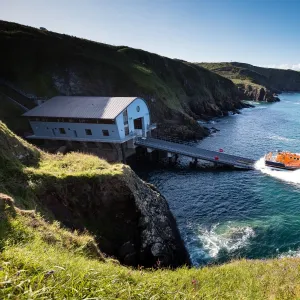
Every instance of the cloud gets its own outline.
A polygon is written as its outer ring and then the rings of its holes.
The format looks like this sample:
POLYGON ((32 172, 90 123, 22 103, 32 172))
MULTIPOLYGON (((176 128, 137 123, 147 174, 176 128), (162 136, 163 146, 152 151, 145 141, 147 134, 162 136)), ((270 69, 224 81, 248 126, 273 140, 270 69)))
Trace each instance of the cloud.
POLYGON ((296 64, 277 64, 265 65, 264 67, 272 68, 285 69, 290 69, 300 71, 300 63, 296 64))

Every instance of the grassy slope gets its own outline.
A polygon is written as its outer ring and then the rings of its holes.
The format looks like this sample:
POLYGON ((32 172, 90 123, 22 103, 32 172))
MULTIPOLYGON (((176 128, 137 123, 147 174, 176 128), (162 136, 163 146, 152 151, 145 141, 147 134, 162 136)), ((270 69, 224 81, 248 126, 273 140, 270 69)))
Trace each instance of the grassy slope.
MULTIPOLYGON (((294 258, 249 261, 243 260, 220 266, 208 267, 201 269, 192 269, 182 268, 175 270, 136 270, 121 266, 115 261, 104 257, 98 250, 93 238, 87 233, 82 235, 62 229, 56 221, 49 223, 33 211, 17 209, 9 196, 0 195, 0 298, 13 299, 47 299, 52 298, 61 299, 65 298, 80 299, 88 298, 111 299, 248 299, 290 299, 300 297, 300 259, 294 258)), ((73 176, 117 176, 122 170, 122 165, 110 165, 94 157, 86 155, 54 156, 47 155, 14 135, 4 124, 0 124, 0 191, 12 195, 17 206, 33 207, 34 203, 34 186, 36 182, 28 180, 30 174, 60 177, 73 176)))
POLYGON ((255 88, 262 88, 264 87, 266 83, 266 79, 261 77, 247 69, 246 67, 244 68, 237 66, 234 65, 234 63, 229 63, 225 62, 223 63, 200 63, 199 65, 212 71, 231 80, 238 86, 242 86, 246 87, 248 86, 252 86, 255 88))
POLYGON ((135 270, 121 266, 108 259, 97 259, 86 250, 86 246, 92 238, 88 236, 80 236, 65 232, 56 225, 47 225, 42 232, 37 231, 38 227, 28 227, 28 218, 24 213, 13 218, 8 216, 9 231, 5 235, 4 247, 0 257, 0 298, 15 299, 47 299, 51 298, 60 299, 83 299, 87 298, 100 299, 257 299, 294 299, 300 297, 300 258, 262 261, 237 261, 222 266, 208 267, 201 269, 193 269, 181 268, 174 271, 170 270, 135 270), (65 235, 71 235, 72 239, 66 239, 65 235))
POLYGON ((159 256, 163 263, 170 265, 180 265, 188 259, 178 232, 176 225, 166 203, 160 201, 160 195, 154 192, 135 175, 128 166, 120 164, 109 164, 95 156, 78 153, 70 153, 66 155, 52 155, 42 152, 20 139, 7 129, 4 124, 0 122, 0 193, 4 193, 14 198, 16 205, 23 209, 34 209, 42 214, 50 221, 58 220, 67 227, 80 230, 89 230, 96 238, 101 248, 104 252, 117 258, 126 263, 126 254, 120 250, 125 243, 130 241, 136 250, 130 264, 141 264, 151 266, 158 260, 149 251, 151 245, 155 243, 156 225, 152 225, 153 221, 141 217, 140 208, 145 210, 149 207, 159 209, 159 213, 154 218, 161 214, 167 219, 166 226, 171 232, 168 236, 163 234, 159 236, 166 244, 170 240, 170 244, 176 246, 176 252, 171 247, 172 255, 169 264, 163 255, 159 256), (142 236, 151 227, 155 232, 147 239, 142 236), (139 207, 137 201, 142 202, 139 207))
POLYGON ((265 88, 275 92, 288 91, 300 91, 300 72, 295 71, 291 70, 286 70, 270 68, 257 67, 249 64, 234 62, 229 63, 227 62, 223 62, 219 63, 203 63, 197 64, 231 80, 239 86, 245 86, 245 87, 250 85, 255 88, 265 88))
POLYGON ((194 64, 164 57, 144 51, 123 46, 113 46, 94 42, 48 31, 43 31, 18 24, 0 21, 0 41, 2 54, 0 58, 0 77, 12 83, 27 93, 42 97, 49 97, 59 94, 82 95, 131 96, 135 95, 143 97, 148 101, 153 119, 157 122, 173 122, 190 126, 197 126, 195 120, 202 116, 222 115, 222 111, 233 110, 241 107, 235 86, 227 79, 194 64))
POLYGON ((0 121, 0 192, 8 194, 14 197, 17 205, 22 208, 33 209, 39 204, 35 196, 41 188, 48 183, 55 182, 59 189, 63 179, 83 181, 87 178, 95 177, 96 178, 115 176, 121 174, 123 165, 119 164, 112 165, 108 164, 105 160, 101 160, 95 156, 91 156, 79 153, 71 153, 67 155, 51 155, 43 152, 28 143, 17 136, 8 129, 4 123, 0 121))

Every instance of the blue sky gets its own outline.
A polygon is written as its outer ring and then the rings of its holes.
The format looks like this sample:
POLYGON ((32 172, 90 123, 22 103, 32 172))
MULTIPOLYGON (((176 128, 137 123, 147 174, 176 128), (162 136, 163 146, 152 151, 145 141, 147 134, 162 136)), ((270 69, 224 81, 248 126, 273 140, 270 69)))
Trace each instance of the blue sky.
POLYGON ((50 30, 86 38, 97 41, 115 45, 125 45, 157 53, 168 57, 200 62, 205 61, 237 61, 251 63, 256 65, 300 69, 300 0, 188 0, 184 1, 176 0, 83 0, 0 0, 0 19, 37 27, 43 26, 50 30))

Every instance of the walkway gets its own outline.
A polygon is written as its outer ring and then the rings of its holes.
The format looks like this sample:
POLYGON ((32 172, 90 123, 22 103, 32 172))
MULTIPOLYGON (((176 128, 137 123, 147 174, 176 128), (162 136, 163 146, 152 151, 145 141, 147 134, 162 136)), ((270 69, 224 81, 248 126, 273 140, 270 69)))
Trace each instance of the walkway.
POLYGON ((165 151, 169 153, 181 155, 197 159, 218 163, 238 168, 247 169, 254 169, 255 160, 233 155, 226 154, 220 152, 207 150, 195 147, 177 143, 167 141, 153 138, 147 138, 145 139, 139 138, 135 140, 135 144, 139 146, 144 147, 151 149, 165 151))
POLYGON ((26 111, 27 111, 35 107, 36 105, 33 99, 31 99, 27 97, 20 92, 10 86, 4 82, 0 80, 0 93, 6 96, 11 101, 12 101, 18 105, 26 111))

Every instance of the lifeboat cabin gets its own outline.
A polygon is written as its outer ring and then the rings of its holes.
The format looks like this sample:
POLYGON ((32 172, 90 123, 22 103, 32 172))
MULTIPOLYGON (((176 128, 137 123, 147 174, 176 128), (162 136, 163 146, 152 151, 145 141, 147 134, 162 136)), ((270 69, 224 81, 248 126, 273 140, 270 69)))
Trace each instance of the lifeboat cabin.
POLYGON ((278 151, 274 153, 271 152, 265 155, 265 165, 276 169, 295 170, 300 169, 300 154, 292 153, 290 152, 278 151))

